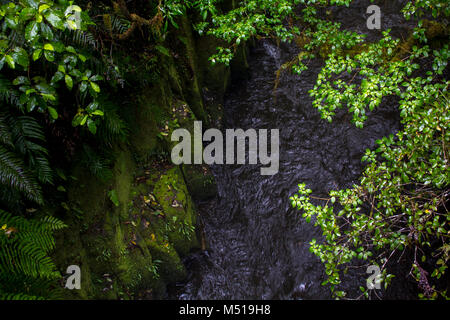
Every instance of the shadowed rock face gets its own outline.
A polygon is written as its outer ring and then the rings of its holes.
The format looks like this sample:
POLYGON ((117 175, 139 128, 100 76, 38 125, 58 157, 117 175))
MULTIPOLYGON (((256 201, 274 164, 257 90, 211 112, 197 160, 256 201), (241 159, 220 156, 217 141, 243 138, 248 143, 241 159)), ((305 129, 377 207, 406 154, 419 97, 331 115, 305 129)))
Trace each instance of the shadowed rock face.
MULTIPOLYGON (((290 207, 289 197, 297 191, 297 184, 303 182, 319 196, 324 196, 332 189, 351 187, 357 180, 363 169, 360 159, 367 148, 374 148, 375 140, 399 130, 399 117, 396 111, 396 100, 386 98, 380 107, 370 114, 363 130, 357 129, 351 122, 351 116, 344 110, 339 111, 332 124, 321 119, 317 110, 312 107, 312 100, 308 93, 313 87, 324 61, 317 60, 311 63, 308 70, 298 77, 287 72, 282 75, 277 91, 273 92, 275 73, 283 63, 292 59, 299 52, 295 45, 277 45, 264 39, 255 45, 249 58, 250 67, 247 79, 233 83, 225 98, 225 110, 223 128, 280 129, 280 169, 278 174, 273 176, 260 176, 260 165, 243 165, 213 166, 212 170, 217 182, 219 197, 214 201, 202 206, 202 214, 209 251, 192 255, 186 261, 190 274, 190 279, 184 287, 179 299, 323 299, 330 298, 329 288, 319 285, 325 279, 322 264, 309 250, 310 239, 320 237, 320 230, 302 219, 298 212, 290 207)), ((371 1, 357 1, 354 7, 337 9, 332 12, 347 28, 367 33, 365 11, 371 1)), ((387 5, 383 9, 383 29, 394 27, 399 34, 404 27, 399 11, 402 6, 386 1, 387 5)), ((345 285, 351 290, 365 284, 365 273, 346 276, 345 285)), ((381 31, 370 32, 369 38, 375 40, 381 31)))

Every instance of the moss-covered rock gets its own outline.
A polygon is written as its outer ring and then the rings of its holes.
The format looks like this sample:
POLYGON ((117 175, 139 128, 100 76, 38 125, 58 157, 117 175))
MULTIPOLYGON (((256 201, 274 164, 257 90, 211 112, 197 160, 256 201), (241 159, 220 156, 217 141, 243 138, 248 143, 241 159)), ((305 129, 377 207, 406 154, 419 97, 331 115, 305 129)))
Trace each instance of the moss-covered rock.
POLYGON ((187 79, 187 88, 190 90, 185 90, 185 96, 197 118, 202 120, 206 120, 206 114, 204 108, 203 102, 203 98, 200 89, 200 82, 198 78, 200 73, 198 70, 197 54, 197 50, 194 39, 191 26, 191 21, 185 16, 180 18, 182 27, 181 29, 186 40, 185 43, 186 53, 192 73, 191 79, 187 79))
POLYGON ((166 93, 163 85, 155 86, 144 91, 142 93, 136 100, 136 107, 133 111, 134 115, 132 122, 133 129, 131 130, 129 138, 134 156, 139 161, 146 161, 152 151, 158 149, 158 142, 159 124, 164 118, 167 103, 166 93))
POLYGON ((82 272, 82 290, 65 290, 66 298, 75 299, 162 298, 165 293, 165 287, 169 283, 183 280, 186 275, 186 271, 180 257, 188 254, 191 250, 199 247, 195 232, 196 213, 180 168, 167 165, 156 165, 146 169, 139 169, 128 150, 123 146, 117 149, 112 181, 105 183, 93 177, 79 166, 74 172, 76 177, 68 191, 68 228, 57 236, 58 247, 65 249, 55 252, 55 259, 63 274, 68 265, 79 265, 82 272), (111 199, 107 196, 113 189, 116 199, 111 199))
POLYGON ((194 199, 199 200, 206 200, 215 197, 217 194, 217 186, 214 177, 210 171, 209 167, 205 165, 183 165, 182 168, 184 177, 190 194, 194 199))
MULTIPOLYGON (((187 275, 181 258, 200 247, 195 231, 196 213, 191 195, 199 199, 215 196, 215 184, 206 166, 193 166, 175 167, 169 163, 170 151, 174 144, 169 137, 176 128, 183 127, 193 132, 193 124, 196 119, 207 121, 207 113, 219 120, 222 111, 220 100, 209 103, 206 111, 202 95, 208 88, 222 96, 229 82, 229 67, 204 68, 210 55, 214 53, 217 42, 211 38, 202 42, 196 40, 190 27, 190 21, 184 18, 183 27, 177 37, 182 39, 184 53, 180 52, 179 56, 167 55, 161 59, 160 81, 151 85, 142 92, 137 94, 131 109, 127 110, 130 132, 127 143, 116 144, 113 149, 112 178, 107 182, 93 176, 80 164, 75 164, 70 174, 74 178, 66 184, 67 194, 60 215, 68 227, 57 235, 57 249, 53 256, 58 267, 63 275, 69 265, 78 265, 81 269, 81 290, 63 290, 67 299, 110 299, 163 298, 167 284, 183 280, 187 275)), ((237 54, 238 64, 246 68, 246 53, 245 48, 237 54)))
POLYGON ((183 256, 187 255, 192 248, 200 248, 195 233, 196 215, 194 209, 194 205, 188 191, 179 167, 174 167, 161 176, 154 188, 154 195, 162 207, 168 223, 168 236, 170 241, 178 253, 183 256))

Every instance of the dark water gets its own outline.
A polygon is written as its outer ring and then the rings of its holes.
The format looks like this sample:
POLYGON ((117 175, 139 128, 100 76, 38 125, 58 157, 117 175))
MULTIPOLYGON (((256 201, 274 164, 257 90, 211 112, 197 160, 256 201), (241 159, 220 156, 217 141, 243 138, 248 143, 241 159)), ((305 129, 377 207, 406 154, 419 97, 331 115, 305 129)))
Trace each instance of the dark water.
MULTIPOLYGON (((310 239, 320 237, 320 230, 302 219, 298 212, 290 207, 289 197, 297 191, 297 184, 304 181, 316 196, 325 196, 329 190, 348 187, 357 182, 363 168, 360 160, 365 150, 375 146, 375 140, 398 130, 399 122, 395 101, 386 99, 381 107, 371 114, 363 130, 358 129, 350 122, 351 116, 345 111, 340 112, 331 124, 321 119, 317 110, 313 108, 308 92, 314 85, 323 62, 315 60, 301 76, 283 73, 274 99, 273 90, 276 70, 284 63, 292 59, 298 52, 294 45, 278 45, 268 40, 259 41, 251 50, 249 74, 246 79, 234 83, 226 96, 224 106, 225 112, 223 128, 280 129, 280 169, 278 174, 273 176, 260 176, 260 165, 228 165, 211 167, 218 185, 219 195, 217 199, 200 207, 208 245, 207 252, 194 254, 186 260, 190 276, 179 299, 330 299, 329 289, 319 284, 325 279, 322 264, 309 250, 310 239)), ((351 11, 336 11, 346 22, 353 21, 355 30, 365 27, 365 19, 351 19, 367 9, 366 2, 362 2, 351 11)), ((349 273, 347 287, 358 287, 366 278, 349 273)), ((395 26, 397 22, 398 8, 389 3, 391 14, 385 18, 395 26)))

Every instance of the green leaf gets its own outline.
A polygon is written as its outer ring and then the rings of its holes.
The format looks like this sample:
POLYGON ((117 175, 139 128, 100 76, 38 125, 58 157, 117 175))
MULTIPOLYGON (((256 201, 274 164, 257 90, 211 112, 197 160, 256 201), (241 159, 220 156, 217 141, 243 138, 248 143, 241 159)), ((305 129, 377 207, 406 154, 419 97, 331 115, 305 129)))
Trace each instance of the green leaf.
POLYGON ((82 81, 81 85, 80 86, 80 90, 83 94, 86 90, 87 88, 87 83, 86 81, 82 81))
POLYGON ((41 23, 40 26, 42 34, 47 40, 52 41, 54 37, 54 35, 50 27, 45 23, 41 23))
POLYGON ((12 29, 16 29, 18 23, 17 19, 18 21, 17 17, 12 18, 10 17, 5 17, 5 21, 7 26, 12 29))
POLYGON ((36 13, 36 10, 33 8, 31 8, 27 7, 29 8, 24 8, 21 12, 19 16, 20 20, 23 22, 24 22, 32 18, 33 18, 36 13))
POLYGON ((35 61, 39 59, 42 53, 42 49, 36 49, 33 53, 32 57, 33 61, 35 61))
POLYGON ((75 54, 77 53, 74 47, 70 46, 67 46, 66 49, 67 52, 75 54))
POLYGON ((93 102, 89 104, 86 108, 86 110, 90 113, 95 111, 96 109, 97 111, 98 106, 98 102, 94 101, 93 102))
POLYGON ((70 8, 71 10, 77 12, 81 12, 82 10, 79 6, 75 5, 72 5, 70 8))
POLYGON ((27 110, 28 112, 32 112, 38 104, 37 100, 35 96, 30 97, 32 98, 27 99, 28 101, 27 106, 27 110))
POLYGON ((28 54, 24 49, 20 47, 16 47, 14 50, 13 57, 15 62, 16 62, 20 65, 26 68, 29 64, 29 59, 28 54))
POLYGON ((66 85, 69 90, 72 90, 73 84, 73 80, 71 76, 66 74, 65 77, 65 81, 66 85))
POLYGON ((48 43, 47 42, 44 46, 44 50, 50 51, 54 51, 54 46, 52 44, 48 43))
POLYGON ((41 93, 41 95, 45 100, 52 101, 56 101, 56 97, 52 94, 45 93, 41 93))
POLYGON ((104 112, 101 110, 98 109, 96 110, 90 114, 94 115, 103 116, 104 116, 104 112))
POLYGON ((55 60, 53 52, 49 51, 44 51, 44 55, 46 59, 50 62, 53 62, 55 60))
POLYGON ((74 20, 70 19, 66 20, 66 21, 68 25, 71 30, 77 30, 78 28, 77 24, 74 20))
POLYGON ((58 119, 58 112, 54 108, 49 106, 48 109, 48 110, 50 114, 51 118, 55 120, 58 119))
POLYGON ((24 76, 20 76, 15 79, 14 78, 13 84, 16 85, 27 84, 29 85, 30 83, 29 79, 26 77, 24 76))
POLYGON ((65 47, 63 43, 58 41, 59 42, 53 42, 52 44, 54 48, 55 51, 59 53, 61 53, 65 51, 65 47))
POLYGON ((103 77, 100 75, 95 75, 93 76, 88 80, 93 81, 99 81, 103 80, 103 77))
POLYGON ((83 119, 83 115, 78 114, 73 118, 72 122, 72 126, 75 127, 79 125, 80 125, 80 124, 83 119))
POLYGON ((96 83, 91 81, 90 84, 93 90, 98 93, 100 92, 100 88, 96 83))
POLYGON ((155 46, 155 48, 161 53, 169 57, 171 56, 169 50, 166 48, 160 45, 155 46))
POLYGON ((5 61, 6 61, 10 68, 15 69, 15 64, 14 60, 10 55, 6 55, 5 57, 5 61))
POLYGON ((25 3, 30 7, 35 8, 33 9, 38 9, 38 8, 39 4, 38 6, 39 1, 37 2, 34 0, 24 0, 25 3))
POLYGON ((85 62, 87 59, 84 55, 80 54, 78 54, 78 58, 83 62, 85 62))
POLYGON ((62 29, 64 28, 64 24, 60 17, 59 17, 52 12, 44 14, 44 15, 47 21, 54 27, 58 29, 62 29))
POLYGON ((95 123, 95 122, 90 119, 87 122, 88 128, 91 133, 95 135, 97 131, 97 127, 95 123))
POLYGON ((26 95, 27 96, 28 96, 33 93, 36 93, 37 92, 36 89, 28 89, 28 91, 27 89, 25 93, 26 95))
POLYGON ((37 38, 38 34, 38 25, 35 21, 31 21, 27 26, 25 30, 25 39, 29 41, 33 41, 37 38))
POLYGON ((63 79, 64 75, 64 74, 58 71, 58 72, 55 73, 51 80, 51 83, 54 84, 58 82, 62 79, 63 79))
POLYGON ((78 69, 73 69, 68 73, 74 77, 79 78, 81 78, 82 74, 78 69))
POLYGON ((80 123, 81 126, 85 125, 86 122, 88 118, 88 115, 85 115, 82 119, 80 123))
POLYGON ((39 8, 39 13, 41 13, 46 10, 50 8, 50 6, 46 4, 42 4, 44 5, 40 5, 39 8))
POLYGON ((119 202, 119 201, 116 190, 112 189, 114 190, 109 191, 108 194, 109 198, 113 203, 116 207, 118 207, 120 203, 119 202))

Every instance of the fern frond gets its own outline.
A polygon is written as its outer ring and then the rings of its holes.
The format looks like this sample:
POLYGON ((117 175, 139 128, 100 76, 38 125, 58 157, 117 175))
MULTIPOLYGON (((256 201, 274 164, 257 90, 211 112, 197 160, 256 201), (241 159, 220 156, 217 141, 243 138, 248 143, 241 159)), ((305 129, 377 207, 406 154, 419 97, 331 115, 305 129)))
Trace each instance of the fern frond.
POLYGON ((130 21, 126 20, 115 15, 111 15, 111 27, 110 29, 113 34, 122 34, 126 32, 130 27, 131 24, 130 21))
POLYGON ((10 274, 6 275, 0 274, 0 281, 3 285, 0 285, 0 300, 30 300, 57 299, 61 297, 61 290, 55 289, 56 279, 35 278, 23 275, 10 274))
POLYGON ((2 248, 2 254, 0 254, 0 273, 10 272, 15 274, 22 273, 27 276, 36 277, 41 277, 51 279, 58 275, 55 266, 47 254, 54 248, 55 244, 52 232, 66 226, 63 223, 55 218, 48 218, 39 220, 33 219, 29 220, 19 216, 14 216, 4 211, 0 210, 0 223, 8 228, 13 228, 11 233, 8 234, 4 231, 0 231, 0 245, 2 248))
POLYGON ((31 299, 52 298, 53 294, 52 286, 55 285, 55 280, 61 277, 54 264, 48 255, 51 250, 54 249, 55 243, 53 236, 54 231, 65 227, 64 223, 53 217, 46 217, 40 220, 32 219, 28 220, 20 216, 15 216, 0 209, 0 226, 4 226, 0 230, 0 299, 31 299))
POLYGON ((14 147, 12 136, 9 126, 7 122, 7 118, 6 115, 2 114, 0 114, 0 143, 2 143, 5 145, 12 147, 14 147))
POLYGON ((0 291, 0 300, 19 300, 23 301, 28 300, 44 300, 44 297, 35 296, 22 293, 9 293, 0 291))
POLYGON ((121 141, 125 140, 128 134, 129 129, 126 123, 123 119, 118 112, 119 106, 108 99, 104 97, 99 97, 99 103, 104 113, 104 117, 102 122, 99 127, 98 134, 99 139, 108 146, 112 146, 113 143, 120 140, 121 141))
POLYGON ((47 158, 41 156, 37 156, 33 159, 33 163, 32 164, 30 160, 30 165, 35 173, 39 181, 43 183, 53 184, 53 179, 54 175, 49 162, 47 158))
POLYGON ((76 46, 81 47, 87 50, 91 50, 96 51, 99 47, 99 42, 94 36, 92 33, 80 30, 71 30, 68 32, 66 32, 59 34, 60 37, 64 42, 69 43, 76 46))
POLYGON ((43 183, 52 183, 53 179, 53 171, 52 171, 47 158, 48 150, 41 145, 33 141, 45 142, 45 136, 42 128, 34 118, 27 116, 22 116, 20 117, 10 117, 9 121, 13 140, 16 148, 20 153, 28 159, 28 165, 36 175, 39 181, 43 183))
POLYGON ((24 209, 23 206, 24 205, 23 201, 23 197, 21 196, 21 192, 16 189, 11 188, 9 185, 4 185, 0 183, 0 207, 8 210, 11 212, 20 212, 24 209))
POLYGON ((4 76, 0 75, 0 101, 2 101, 7 104, 17 107, 21 109, 23 107, 21 103, 20 102, 20 94, 15 88, 11 82, 11 81, 5 78, 4 76))
POLYGON ((43 131, 37 120, 32 117, 28 116, 22 116, 18 117, 10 117, 10 127, 12 128, 12 132, 14 140, 16 140, 20 138, 25 139, 25 138, 34 139, 42 141, 45 141, 45 136, 43 131))
POLYGON ((17 158, 15 154, 1 146, 0 147, 0 183, 7 185, 24 193, 27 198, 40 204, 43 203, 42 193, 40 187, 30 173, 25 169, 25 165, 21 159, 17 158))
POLYGON ((81 163, 90 171, 92 175, 104 181, 109 180, 112 176, 112 171, 110 168, 111 161, 105 158, 96 152, 90 147, 87 145, 83 145, 83 150, 81 159, 81 163))

